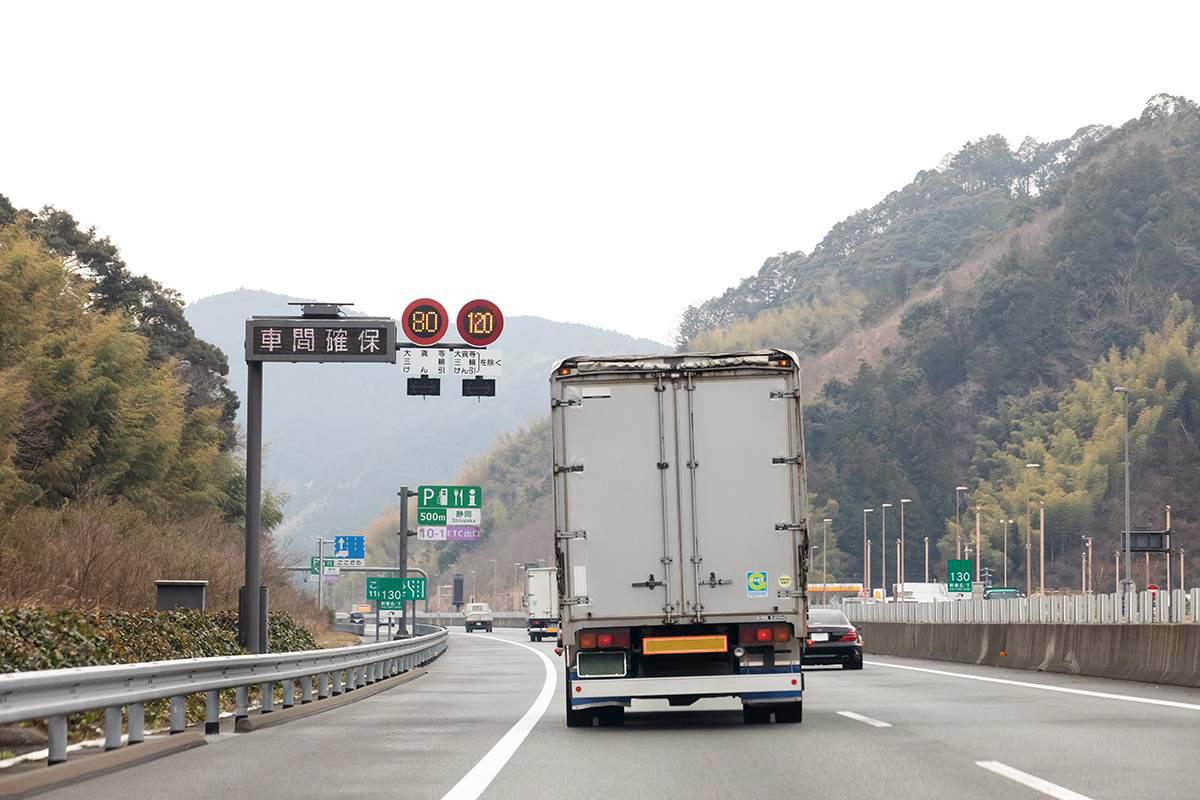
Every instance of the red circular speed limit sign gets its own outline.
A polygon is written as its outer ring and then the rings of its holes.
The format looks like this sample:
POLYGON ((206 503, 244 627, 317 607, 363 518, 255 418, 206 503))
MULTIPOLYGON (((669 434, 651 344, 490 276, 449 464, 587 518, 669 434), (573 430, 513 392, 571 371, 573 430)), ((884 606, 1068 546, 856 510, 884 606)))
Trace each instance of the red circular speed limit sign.
POLYGON ((402 319, 403 332, 409 340, 416 344, 425 346, 434 344, 442 338, 448 329, 448 318, 444 307, 438 301, 428 298, 421 298, 411 302, 405 310, 402 319))
POLYGON ((475 346, 483 347, 495 342, 500 336, 504 326, 504 318, 498 306, 489 300, 477 299, 466 303, 460 310, 457 317, 457 329, 464 342, 475 346))

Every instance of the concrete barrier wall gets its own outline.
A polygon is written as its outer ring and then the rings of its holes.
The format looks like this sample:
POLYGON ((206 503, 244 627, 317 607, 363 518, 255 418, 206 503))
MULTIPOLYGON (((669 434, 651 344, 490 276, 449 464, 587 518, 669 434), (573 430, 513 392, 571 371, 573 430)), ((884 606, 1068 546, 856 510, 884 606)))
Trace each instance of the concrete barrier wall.
POLYGON ((869 622, 860 624, 866 653, 898 656, 1148 682, 1200 688, 1200 627, 1188 625, 1130 625, 897 623, 869 622))

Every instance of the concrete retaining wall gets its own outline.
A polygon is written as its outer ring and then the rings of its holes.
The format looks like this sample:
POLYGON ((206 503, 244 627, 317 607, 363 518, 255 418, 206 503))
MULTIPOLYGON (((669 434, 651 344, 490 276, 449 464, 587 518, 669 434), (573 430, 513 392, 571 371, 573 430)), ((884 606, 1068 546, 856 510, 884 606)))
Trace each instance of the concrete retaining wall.
POLYGON ((889 655, 1148 682, 1200 688, 1200 627, 1189 625, 1122 625, 898 623, 860 622, 866 653, 889 655))

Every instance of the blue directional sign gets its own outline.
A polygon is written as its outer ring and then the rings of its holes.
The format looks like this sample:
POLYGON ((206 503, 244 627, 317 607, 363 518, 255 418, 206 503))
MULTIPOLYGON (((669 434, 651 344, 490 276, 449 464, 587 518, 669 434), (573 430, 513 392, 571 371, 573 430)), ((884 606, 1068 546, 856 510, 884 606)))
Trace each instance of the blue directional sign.
POLYGON ((338 559, 352 560, 360 562, 365 561, 365 537, 360 535, 351 536, 347 535, 340 535, 335 537, 335 548, 334 557, 338 559))

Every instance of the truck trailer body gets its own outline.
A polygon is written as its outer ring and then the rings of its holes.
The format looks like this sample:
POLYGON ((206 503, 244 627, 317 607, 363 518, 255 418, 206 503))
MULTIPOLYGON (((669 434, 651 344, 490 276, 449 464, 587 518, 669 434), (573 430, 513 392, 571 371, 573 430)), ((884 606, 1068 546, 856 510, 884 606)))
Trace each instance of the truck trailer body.
POLYGON ((559 626, 559 617, 557 571, 555 567, 530 567, 525 570, 525 591, 523 597, 523 603, 527 611, 527 631, 531 641, 540 641, 544 638, 556 638, 559 626))
POLYGON ((568 358, 556 365, 551 380, 555 529, 568 725, 617 723, 633 699, 654 698, 685 706, 702 697, 737 696, 748 721, 800 721, 802 710, 801 650, 805 633, 808 538, 800 376, 793 354, 778 349, 744 353, 568 358))

